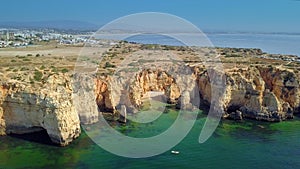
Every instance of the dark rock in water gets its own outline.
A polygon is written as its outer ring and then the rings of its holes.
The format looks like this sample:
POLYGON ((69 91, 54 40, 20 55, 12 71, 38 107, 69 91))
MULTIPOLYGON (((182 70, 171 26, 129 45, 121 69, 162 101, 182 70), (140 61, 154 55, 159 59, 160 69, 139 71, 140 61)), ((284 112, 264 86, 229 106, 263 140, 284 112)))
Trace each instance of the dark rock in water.
POLYGON ((286 118, 289 119, 293 119, 294 118, 294 114, 293 113, 292 108, 291 108, 289 103, 285 102, 282 106, 283 108, 283 112, 287 113, 286 114, 286 118))
POLYGON ((235 120, 243 120, 242 113, 241 111, 237 110, 235 113, 235 120))
MULTIPOLYGON (((246 118, 254 119, 257 120, 262 121, 275 122, 279 122, 287 119, 288 118, 288 114, 283 112, 275 111, 271 111, 267 108, 266 107, 262 107, 260 112, 254 112, 250 111, 247 109, 243 107, 243 108, 239 109, 243 112, 243 116, 246 118)), ((294 117, 292 116, 294 115, 290 114, 290 118, 294 117)))
POLYGON ((289 119, 294 119, 294 117, 293 112, 289 112, 286 114, 286 118, 289 119))
POLYGON ((222 116, 222 119, 226 119, 229 118, 230 114, 229 115, 226 111, 222 116))
POLYGON ((272 117, 273 118, 280 121, 282 118, 281 114, 278 113, 278 111, 275 111, 271 113, 272 117))
POLYGON ((243 115, 241 111, 237 110, 236 112, 233 112, 229 114, 229 118, 235 120, 239 120, 237 121, 242 120, 243 120, 243 116, 241 115, 243 115))

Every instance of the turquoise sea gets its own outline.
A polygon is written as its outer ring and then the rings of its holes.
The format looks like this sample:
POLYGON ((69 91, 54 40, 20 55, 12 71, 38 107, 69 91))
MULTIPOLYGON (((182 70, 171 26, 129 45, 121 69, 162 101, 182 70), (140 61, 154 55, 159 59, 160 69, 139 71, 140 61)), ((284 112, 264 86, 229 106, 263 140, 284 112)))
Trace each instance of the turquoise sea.
MULTIPOLYGON (((169 150, 163 154, 153 157, 141 159, 132 159, 120 157, 109 153, 98 146, 84 133, 68 147, 57 147, 49 144, 46 134, 42 137, 35 135, 19 137, 13 136, 0 137, 0 168, 70 168, 113 168, 117 169, 124 168, 185 168, 237 168, 250 169, 254 168, 261 169, 278 168, 293 169, 300 168, 300 162, 299 158, 300 154, 300 119, 278 123, 259 122, 248 120, 241 122, 230 121, 226 120, 221 122, 219 126, 211 138, 203 144, 198 144, 198 139, 200 131, 206 119, 205 115, 200 114, 194 126, 191 131, 183 141, 173 149, 180 151, 179 155, 171 154, 169 150)), ((155 135, 168 128, 177 117, 178 112, 174 110, 170 110, 166 113, 162 114, 156 121, 148 124, 139 124, 131 123, 126 126, 118 125, 114 127, 119 131, 130 136, 143 136, 147 137, 155 135)))

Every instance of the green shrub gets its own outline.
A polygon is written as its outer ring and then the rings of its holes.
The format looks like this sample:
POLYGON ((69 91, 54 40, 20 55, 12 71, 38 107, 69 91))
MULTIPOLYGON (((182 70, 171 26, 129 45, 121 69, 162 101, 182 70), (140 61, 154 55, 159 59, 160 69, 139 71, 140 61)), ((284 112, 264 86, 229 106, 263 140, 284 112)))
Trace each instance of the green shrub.
POLYGON ((43 64, 40 68, 42 70, 46 68, 43 64))
POLYGON ((26 71, 30 69, 23 67, 19 70, 22 71, 26 71))
POLYGON ((31 61, 31 59, 25 58, 21 59, 24 61, 31 61))
POLYGON ((54 73, 57 73, 58 71, 58 69, 56 67, 52 66, 51 67, 52 70, 50 70, 54 73))
POLYGON ((114 68, 117 67, 109 62, 106 62, 105 65, 104 69, 105 68, 114 68))
POLYGON ((5 70, 7 71, 11 71, 13 68, 10 67, 5 70))
POLYGON ((231 57, 243 57, 243 56, 235 54, 226 54, 225 56, 226 58, 231 57))
POLYGON ((62 73, 66 73, 70 71, 69 70, 65 68, 64 67, 61 71, 62 73))
POLYGON ((40 82, 41 81, 43 76, 42 72, 38 71, 35 71, 34 74, 34 79, 35 81, 39 81, 40 82))

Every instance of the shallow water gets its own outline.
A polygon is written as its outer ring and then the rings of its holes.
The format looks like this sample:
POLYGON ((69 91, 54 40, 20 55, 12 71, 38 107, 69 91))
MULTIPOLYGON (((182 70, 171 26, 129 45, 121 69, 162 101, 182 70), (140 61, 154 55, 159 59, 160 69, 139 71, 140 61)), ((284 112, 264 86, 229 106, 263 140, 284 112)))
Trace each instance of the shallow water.
MULTIPOLYGON (((180 155, 173 155, 169 151, 158 156, 142 159, 131 159, 116 156, 107 152, 99 147, 84 133, 68 147, 58 147, 48 144, 29 141, 25 139, 8 136, 6 137, 0 137, 0 168, 246 168, 300 168, 300 162, 299 158, 300 152, 300 119, 278 123, 259 122, 248 120, 241 122, 227 121, 229 120, 222 121, 213 135, 208 141, 203 144, 197 143, 201 128, 205 121, 205 115, 200 115, 193 128, 186 138, 173 149, 180 151, 180 155)), ((170 110, 154 122, 143 125, 132 123, 127 126, 114 126, 121 132, 127 135, 138 137, 147 137, 155 135, 165 130, 170 126, 177 116, 178 112, 170 110)))

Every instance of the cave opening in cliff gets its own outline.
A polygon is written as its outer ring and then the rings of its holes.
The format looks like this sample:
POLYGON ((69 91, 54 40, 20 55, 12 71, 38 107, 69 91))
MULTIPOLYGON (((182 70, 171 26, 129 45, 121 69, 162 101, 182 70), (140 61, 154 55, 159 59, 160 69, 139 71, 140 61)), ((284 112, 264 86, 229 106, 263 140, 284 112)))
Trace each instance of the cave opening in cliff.
POLYGON ((41 144, 49 145, 53 145, 55 144, 51 141, 50 137, 45 129, 40 127, 35 127, 35 131, 30 133, 19 134, 13 133, 9 134, 9 136, 20 139, 25 141, 34 142, 41 144))
POLYGON ((227 112, 232 113, 230 112, 234 112, 240 109, 241 106, 239 105, 231 105, 227 108, 227 112))

